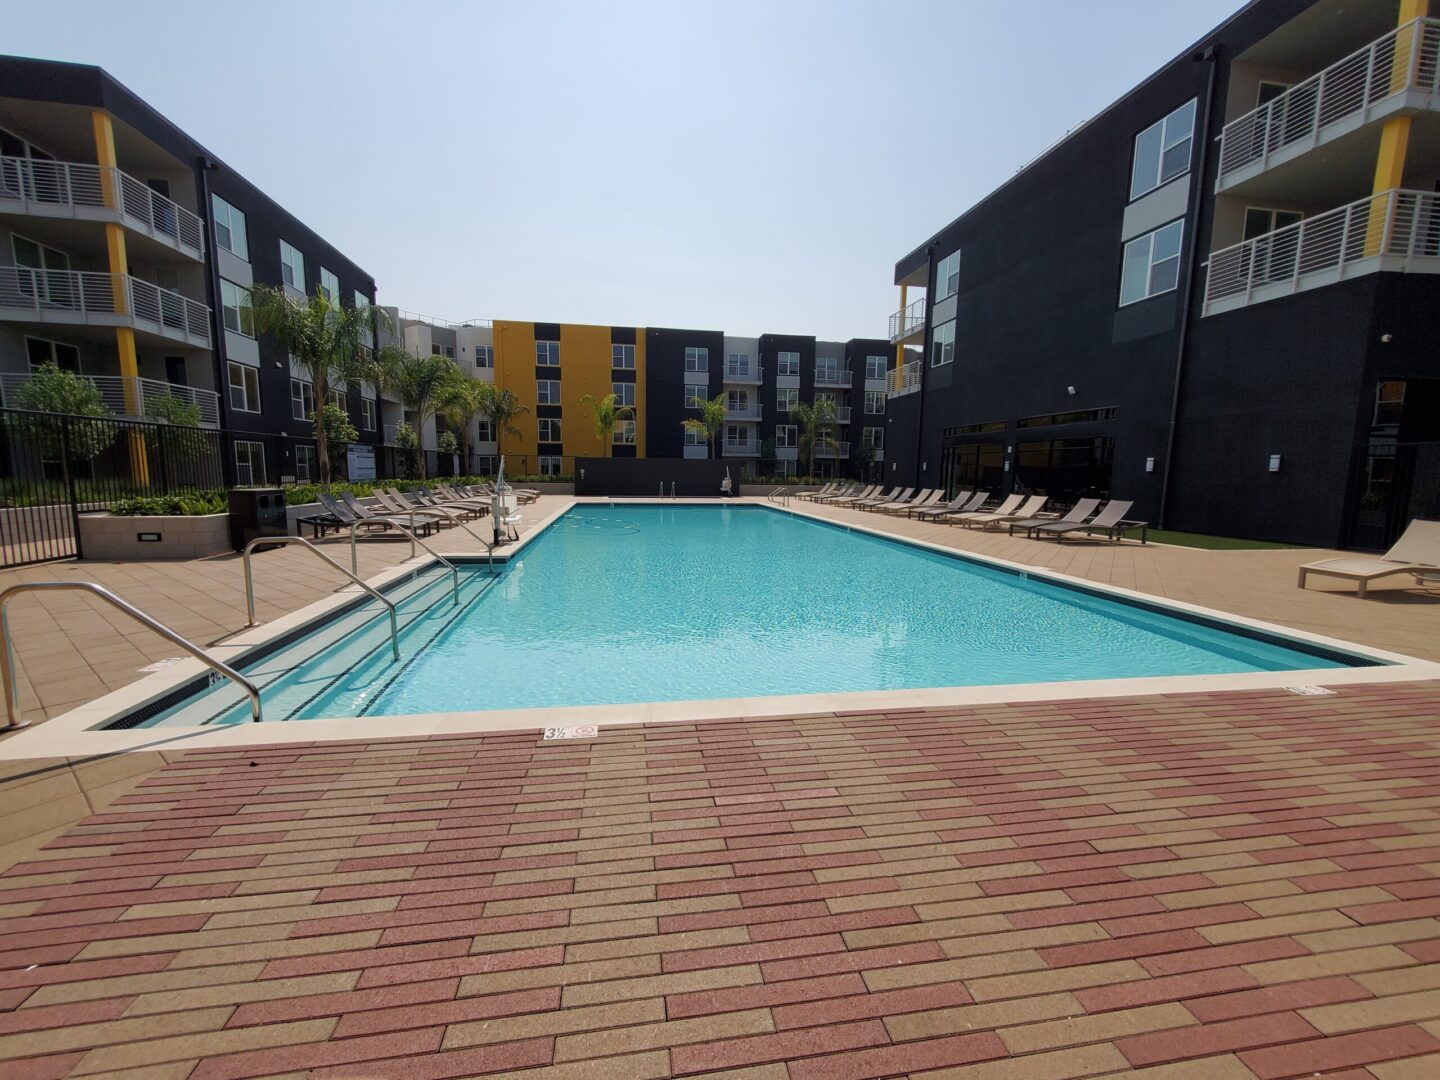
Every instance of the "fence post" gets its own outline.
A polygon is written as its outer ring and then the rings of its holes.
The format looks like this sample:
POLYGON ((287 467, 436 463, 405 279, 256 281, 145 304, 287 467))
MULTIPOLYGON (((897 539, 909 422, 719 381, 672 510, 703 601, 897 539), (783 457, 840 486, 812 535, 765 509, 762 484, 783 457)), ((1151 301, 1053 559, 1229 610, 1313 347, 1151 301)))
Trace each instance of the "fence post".
POLYGON ((166 450, 166 430, 165 425, 157 424, 152 427, 156 435, 156 446, 161 484, 161 494, 169 494, 173 486, 166 450))
POLYGON ((69 417, 61 417, 61 458, 63 474, 65 478, 76 557, 84 558, 78 521, 79 515, 77 494, 71 462, 69 432, 73 419, 69 417))

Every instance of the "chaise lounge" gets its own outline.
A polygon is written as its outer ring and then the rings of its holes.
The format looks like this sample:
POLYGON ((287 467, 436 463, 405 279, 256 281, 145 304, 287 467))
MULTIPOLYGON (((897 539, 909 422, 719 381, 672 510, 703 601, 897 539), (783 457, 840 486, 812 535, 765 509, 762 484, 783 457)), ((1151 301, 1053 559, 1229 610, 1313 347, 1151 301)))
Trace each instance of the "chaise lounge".
POLYGON ((1411 521, 1400 538, 1382 557, 1346 557, 1324 560, 1299 567, 1298 587, 1305 589, 1308 575, 1313 574, 1356 582, 1357 598, 1365 598, 1369 582, 1397 574, 1412 574, 1418 585, 1440 585, 1440 521, 1416 519, 1411 521))
POLYGON ((1072 533, 1081 532, 1088 535, 1103 534, 1112 542, 1118 542, 1124 532, 1134 528, 1142 529, 1142 543, 1146 542, 1148 523, 1139 521, 1126 520, 1124 516, 1133 505, 1132 501, 1111 500, 1094 518, 1087 522, 1075 523, 1056 522, 1037 526, 1031 530, 1031 537, 1038 538, 1043 535, 1054 535, 1058 543, 1063 542, 1065 536, 1072 533))

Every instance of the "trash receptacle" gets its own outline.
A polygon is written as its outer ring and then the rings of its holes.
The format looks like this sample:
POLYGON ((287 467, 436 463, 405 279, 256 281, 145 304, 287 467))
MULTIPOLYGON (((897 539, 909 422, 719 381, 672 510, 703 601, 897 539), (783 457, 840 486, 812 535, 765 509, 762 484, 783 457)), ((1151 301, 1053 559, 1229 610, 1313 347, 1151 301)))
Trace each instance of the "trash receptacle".
MULTIPOLYGON (((288 535, 285 494, 281 488, 236 488, 229 491, 230 534, 233 548, 238 551, 243 550, 246 544, 259 537, 288 535)), ((265 550, 262 545, 255 550, 265 550)))

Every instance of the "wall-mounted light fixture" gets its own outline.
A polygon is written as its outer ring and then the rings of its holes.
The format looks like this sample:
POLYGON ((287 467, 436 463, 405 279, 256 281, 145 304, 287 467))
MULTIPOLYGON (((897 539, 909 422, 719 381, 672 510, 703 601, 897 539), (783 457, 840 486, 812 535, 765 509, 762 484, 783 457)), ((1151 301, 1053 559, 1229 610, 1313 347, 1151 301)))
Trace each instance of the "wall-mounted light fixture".
POLYGON ((1155 461, 1154 456, 1145 458, 1145 472, 1150 473, 1154 473, 1155 461))
POLYGON ((1072 385, 1067 386, 1067 391, 1068 395, 1073 396, 1076 394, 1076 387, 1072 385))
POLYGON ((1282 455, 1277 453, 1269 455, 1268 472, 1275 473, 1281 471, 1282 455))

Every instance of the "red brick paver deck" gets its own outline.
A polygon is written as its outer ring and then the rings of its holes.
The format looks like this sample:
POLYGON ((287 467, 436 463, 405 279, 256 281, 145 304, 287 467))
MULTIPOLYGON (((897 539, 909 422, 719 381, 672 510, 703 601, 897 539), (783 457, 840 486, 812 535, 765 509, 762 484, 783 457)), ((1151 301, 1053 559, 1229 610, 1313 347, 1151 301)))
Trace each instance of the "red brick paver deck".
POLYGON ((985 707, 955 711, 603 729, 598 740, 543 743, 532 733, 191 753, 0 880, 0 1074, 10 1079, 111 1074, 206 1079, 270 1076, 437 1078, 503 1074, 536 1080, 718 1076, 739 1080, 852 1080, 909 1075, 934 1080, 1049 1080, 1131 1073, 1154 1080, 1270 1080, 1315 1075, 1370 1080, 1440 1077, 1440 684, 1352 687, 1315 699, 1279 691, 985 707))

